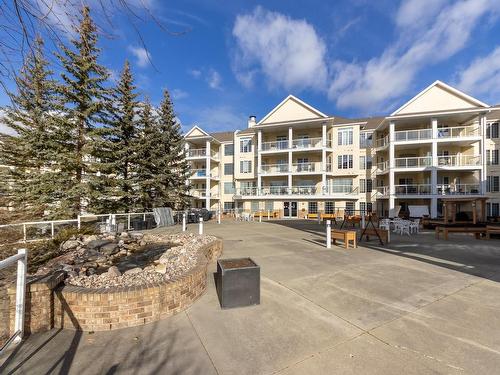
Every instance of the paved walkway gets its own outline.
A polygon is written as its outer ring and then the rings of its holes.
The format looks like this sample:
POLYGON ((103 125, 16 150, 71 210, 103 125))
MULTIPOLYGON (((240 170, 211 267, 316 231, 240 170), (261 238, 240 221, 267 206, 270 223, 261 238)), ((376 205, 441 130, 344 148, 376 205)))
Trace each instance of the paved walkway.
POLYGON ((370 246, 348 251, 340 247, 324 248, 322 230, 317 224, 300 221, 284 221, 269 223, 207 223, 206 232, 223 237, 225 248, 224 257, 251 256, 261 267, 261 306, 220 311, 212 277, 207 293, 186 311, 163 321, 136 328, 91 334, 56 330, 31 337, 18 347, 0 368, 2 374, 238 374, 497 374, 500 364, 500 240, 478 241, 463 235, 452 235, 450 241, 435 241, 432 233, 423 233, 411 238, 395 236, 389 249, 380 247, 373 241, 370 246))

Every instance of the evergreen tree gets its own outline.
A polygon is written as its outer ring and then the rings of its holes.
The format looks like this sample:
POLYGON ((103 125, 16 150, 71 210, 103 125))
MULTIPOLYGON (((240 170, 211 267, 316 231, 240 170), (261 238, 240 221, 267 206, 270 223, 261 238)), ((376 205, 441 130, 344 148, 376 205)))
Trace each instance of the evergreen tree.
POLYGON ((16 92, 10 94, 12 105, 5 108, 5 115, 3 120, 10 130, 9 134, 4 134, 0 143, 1 164, 9 167, 4 171, 5 175, 1 182, 10 186, 2 186, 2 190, 9 193, 9 199, 17 211, 18 216, 23 210, 30 210, 30 218, 43 216, 45 211, 52 208, 58 199, 57 191, 54 187, 54 182, 57 178, 58 167, 54 162, 59 151, 59 147, 55 139, 54 117, 56 106, 55 83, 43 52, 43 41, 38 37, 35 42, 33 51, 26 59, 15 81, 17 88, 16 92))
POLYGON ((185 158, 184 143, 180 125, 176 118, 172 102, 169 93, 165 89, 162 101, 158 110, 160 138, 158 144, 162 157, 160 158, 159 171, 157 178, 158 184, 160 188, 157 194, 156 202, 157 206, 184 207, 187 203, 187 195, 188 187, 186 183, 189 171, 189 165, 185 158))
POLYGON ((82 212, 88 202, 99 198, 99 192, 90 188, 89 177, 96 172, 95 164, 97 139, 96 129, 105 122, 109 90, 104 87, 108 74, 107 70, 98 63, 99 49, 97 45, 98 37, 96 27, 91 18, 89 8, 85 6, 82 10, 82 20, 76 29, 77 37, 71 40, 72 48, 61 46, 62 54, 56 54, 64 70, 61 74, 62 82, 58 87, 61 100, 61 115, 57 126, 58 130, 57 134, 62 146, 58 161, 61 166, 60 178, 56 182, 62 194, 59 211, 66 216, 74 216, 82 212))
POLYGON ((158 148, 158 140, 160 136, 158 118, 147 98, 143 105, 139 115, 140 136, 136 145, 137 171, 136 173, 137 189, 139 197, 139 204, 143 210, 151 210, 156 205, 156 177, 159 171, 158 164, 158 160, 162 157, 161 152, 158 148))
POLYGON ((136 158, 134 150, 138 134, 137 125, 137 114, 138 106, 136 90, 128 61, 126 60, 119 81, 111 96, 108 120, 105 126, 94 130, 98 136, 95 140, 97 146, 96 153, 100 175, 93 178, 92 186, 100 195, 90 203, 94 211, 111 212, 121 211, 129 212, 137 202, 136 191, 134 187, 134 162, 136 158))

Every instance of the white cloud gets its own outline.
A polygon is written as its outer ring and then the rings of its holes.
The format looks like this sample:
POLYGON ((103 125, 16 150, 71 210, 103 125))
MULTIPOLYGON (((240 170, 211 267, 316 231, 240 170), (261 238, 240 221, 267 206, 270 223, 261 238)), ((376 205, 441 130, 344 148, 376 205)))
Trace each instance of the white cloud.
POLYGON ((317 34, 313 26, 304 20, 297 20, 276 12, 272 12, 258 6, 250 14, 241 14, 237 16, 232 32, 236 40, 236 49, 233 59, 233 69, 237 78, 244 85, 249 86, 255 78, 256 72, 262 73, 270 86, 282 87, 288 90, 308 88, 320 89, 325 87, 327 76, 327 69, 325 60, 326 48, 324 41, 317 34))
POLYGON ((476 59, 467 67, 459 72, 456 85, 463 91, 476 95, 483 95, 490 100, 494 101, 493 104, 500 102, 500 46, 497 46, 490 54, 476 59))
POLYGON ((403 2, 397 14, 396 21, 401 37, 394 43, 386 48, 381 55, 363 63, 335 61, 332 65, 333 79, 329 91, 329 98, 335 101, 339 108, 360 108, 367 112, 384 110, 410 88, 417 73, 424 68, 431 65, 448 59, 466 46, 474 29, 485 14, 499 5, 493 0, 466 0, 447 5, 442 2, 438 6, 420 10, 415 0, 408 0, 403 2), (408 25, 422 17, 427 17, 425 27, 408 30, 408 25), (411 13, 412 9, 418 13, 418 17, 411 13))
POLYGON ((200 125, 204 129, 211 131, 232 130, 244 127, 245 117, 242 113, 237 113, 232 106, 219 106, 215 107, 210 107, 202 108, 196 111, 195 118, 196 119, 195 123, 200 125))
POLYGON ((212 69, 211 68, 207 75, 206 80, 210 88, 211 87, 213 89, 220 89, 221 87, 221 82, 222 80, 220 75, 216 70, 212 69))
POLYGON ((188 93, 180 89, 173 89, 172 92, 172 98, 178 100, 183 99, 188 97, 189 95, 188 93))
POLYGON ((136 62, 138 66, 142 67, 146 67, 150 62, 152 60, 151 55, 145 48, 141 47, 128 46, 128 50, 136 57, 136 62))
POLYGON ((188 70, 188 72, 191 76, 195 78, 199 78, 200 77, 202 73, 201 70, 197 69, 192 69, 188 70))

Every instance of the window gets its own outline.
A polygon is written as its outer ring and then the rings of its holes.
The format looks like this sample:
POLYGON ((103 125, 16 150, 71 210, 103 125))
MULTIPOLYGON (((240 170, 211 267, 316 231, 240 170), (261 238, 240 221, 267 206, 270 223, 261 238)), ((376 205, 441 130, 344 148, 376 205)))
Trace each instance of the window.
POLYGON ((342 128, 344 129, 340 129, 337 131, 338 141, 338 145, 352 145, 353 143, 353 128, 342 128))
POLYGON ((497 217, 500 216, 500 204, 498 203, 487 203, 487 216, 497 217))
POLYGON ((277 149, 287 149, 288 147, 288 141, 287 136, 277 136, 276 139, 276 143, 277 149))
POLYGON ((311 214, 317 214, 318 212, 318 206, 317 202, 308 202, 308 213, 311 214))
POLYGON ((346 202, 345 205, 345 213, 348 215, 353 215, 354 213, 355 207, 355 203, 353 202, 346 202))
POLYGON ((360 169, 371 169, 372 167, 372 157, 370 156, 360 156, 360 169))
POLYGON ((234 144, 225 144, 224 147, 224 155, 226 156, 230 156, 234 155, 234 144))
POLYGON ((360 193, 371 193, 372 191, 373 183, 371 179, 360 179, 360 193))
POLYGON ((338 169, 349 169, 353 168, 353 156, 351 155, 338 155, 338 169))
POLYGON ((240 161, 240 172, 243 173, 252 173, 252 165, 251 161, 240 161))
POLYGON ((242 139, 240 142, 240 151, 241 153, 245 153, 252 152, 252 140, 250 139, 242 139))
POLYGON ((500 177, 498 176, 487 176, 487 192, 500 192, 500 177))
POLYGON ((333 214, 335 210, 335 202, 333 201, 328 201, 326 202, 325 203, 325 214, 333 214))
POLYGON ((233 202, 224 202, 224 204, 223 208, 224 212, 225 212, 229 211, 234 210, 235 206, 235 203, 233 202))
POLYGON ((241 181, 240 184, 240 194, 244 195, 248 195, 253 193, 254 191, 255 193, 256 183, 253 181, 241 181))
POLYGON ((235 189, 234 184, 233 182, 224 182, 224 194, 233 194, 235 193, 235 189))
POLYGON ((487 164, 490 165, 499 165, 499 152, 500 150, 486 150, 486 156, 487 164))
POLYGON ((224 175, 232 175, 234 172, 234 167, 233 163, 225 163, 224 166, 224 175))
POLYGON ((486 138, 491 139, 495 138, 499 138, 499 123, 491 123, 487 125, 486 134, 486 138))
POLYGON ((251 204, 251 211, 254 212, 259 211, 259 202, 257 201, 252 201, 251 204))
POLYGON ((332 182, 332 193, 351 193, 353 189, 353 179, 351 178, 334 178, 332 182))
POLYGON ((360 147, 363 148, 367 148, 372 147, 373 141, 373 133, 371 132, 361 132, 360 135, 360 147))
POLYGON ((266 201, 265 202, 265 210, 268 211, 272 211, 274 205, 272 200, 268 200, 266 201))
POLYGON ((371 213, 372 211, 372 203, 370 202, 360 202, 360 210, 362 214, 371 213))

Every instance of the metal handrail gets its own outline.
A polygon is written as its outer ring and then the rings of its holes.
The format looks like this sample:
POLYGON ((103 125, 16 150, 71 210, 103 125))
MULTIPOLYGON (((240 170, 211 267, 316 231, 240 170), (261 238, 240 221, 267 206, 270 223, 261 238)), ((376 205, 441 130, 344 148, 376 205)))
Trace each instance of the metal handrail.
POLYGON ((292 142, 292 148, 312 148, 321 147, 322 145, 322 140, 321 136, 316 138, 311 138, 293 139, 292 142))
POLYGON ((394 190, 395 194, 404 195, 428 195, 432 193, 432 185, 428 184, 409 184, 407 185, 394 185, 394 190))
POLYGON ((400 131, 395 131, 394 134, 394 141, 408 141, 423 140, 427 140, 432 139, 432 129, 426 128, 428 129, 420 129, 400 131))
POLYGON ((261 165, 261 172, 262 174, 269 173, 287 173, 289 172, 289 168, 288 164, 263 164, 265 165, 261 165))
POLYGON ((261 145, 261 151, 268 151, 281 150, 285 150, 289 148, 288 141, 289 140, 281 140, 279 141, 274 141, 262 142, 261 145))
POLYGON ((304 172, 312 172, 319 171, 321 168, 321 163, 319 162, 307 162, 303 163, 293 163, 292 167, 292 171, 295 172, 299 173, 304 172))
POLYGON ((447 155, 445 156, 438 156, 437 158, 438 166, 476 166, 481 164, 481 155, 447 155))
POLYGON ((395 163, 395 168, 409 168, 428 167, 432 166, 432 157, 430 156, 426 156, 422 157, 414 157, 400 158, 396 158, 394 159, 395 163))
POLYGON ((437 132, 437 138, 455 138, 469 136, 478 136, 480 135, 479 131, 479 127, 473 126, 460 126, 456 127, 438 127, 437 132))
POLYGON ((437 184, 437 193, 441 195, 468 195, 481 194, 480 184, 437 184))

